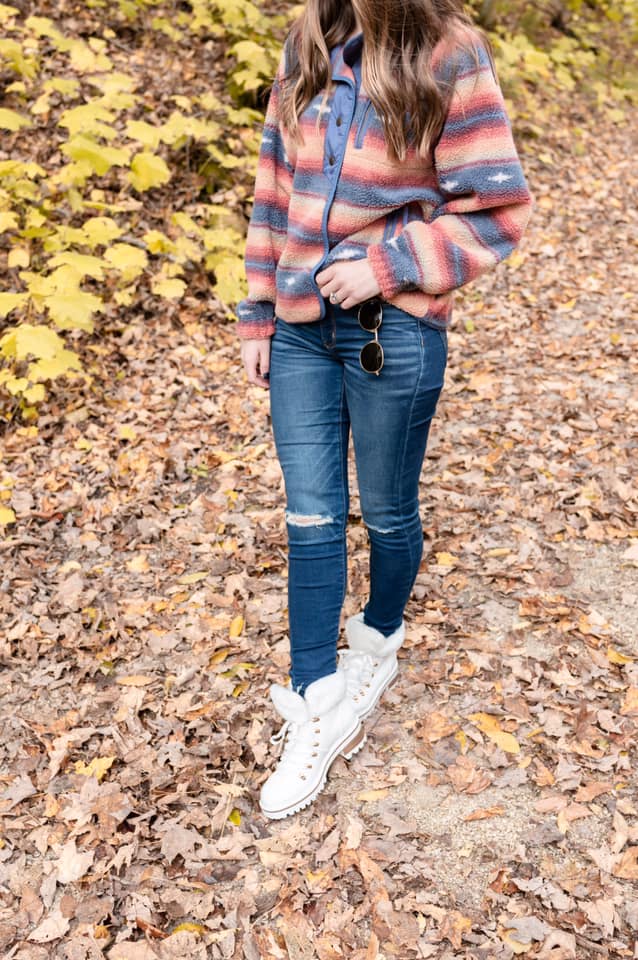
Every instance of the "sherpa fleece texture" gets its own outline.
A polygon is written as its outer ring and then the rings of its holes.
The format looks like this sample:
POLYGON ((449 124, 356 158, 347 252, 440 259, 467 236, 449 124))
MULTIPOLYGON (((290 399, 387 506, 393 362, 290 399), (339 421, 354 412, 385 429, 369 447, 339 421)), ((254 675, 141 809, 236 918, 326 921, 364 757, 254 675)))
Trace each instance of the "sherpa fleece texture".
POLYGON ((418 158, 412 146, 403 162, 392 161, 387 152, 382 123, 372 104, 356 86, 352 66, 343 60, 343 44, 332 49, 333 80, 350 86, 350 113, 344 118, 348 128, 338 157, 327 143, 330 104, 321 112, 321 94, 313 100, 300 119, 305 143, 296 146, 281 125, 279 107, 286 58, 282 55, 266 112, 245 255, 248 296, 237 305, 237 335, 248 339, 273 335, 277 316, 289 323, 305 323, 324 317, 326 306, 315 280, 316 273, 336 260, 368 258, 384 300, 442 330, 450 326, 454 291, 505 259, 517 246, 527 226, 534 203, 521 166, 503 96, 480 36, 470 33, 479 53, 478 69, 472 52, 437 44, 431 62, 436 75, 446 76, 454 57, 459 66, 445 125, 427 160, 418 158), (322 116, 317 132, 317 112, 322 116))

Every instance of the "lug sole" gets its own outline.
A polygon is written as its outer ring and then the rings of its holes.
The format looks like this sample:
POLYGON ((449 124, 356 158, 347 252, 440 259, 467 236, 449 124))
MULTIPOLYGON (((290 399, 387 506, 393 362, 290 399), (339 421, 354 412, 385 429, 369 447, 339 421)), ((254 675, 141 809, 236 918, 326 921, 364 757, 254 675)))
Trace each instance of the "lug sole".
POLYGON ((311 804, 325 787, 328 773, 333 762, 341 754, 347 761, 362 748, 366 741, 366 733, 358 718, 354 734, 351 730, 345 739, 333 752, 326 762, 320 783, 308 794, 295 804, 276 810, 270 810, 260 807, 262 813, 269 819, 282 819, 300 811, 311 804))

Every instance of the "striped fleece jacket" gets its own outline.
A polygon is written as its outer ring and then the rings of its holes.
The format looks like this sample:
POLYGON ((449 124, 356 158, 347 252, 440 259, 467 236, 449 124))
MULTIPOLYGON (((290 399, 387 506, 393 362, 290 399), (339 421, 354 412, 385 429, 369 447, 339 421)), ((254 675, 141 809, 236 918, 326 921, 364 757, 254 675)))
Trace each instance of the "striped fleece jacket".
MULTIPOLYGON (((518 244, 527 225, 534 202, 520 164, 502 94, 483 42, 474 34, 480 54, 478 69, 472 51, 453 54, 459 62, 452 99, 442 131, 427 160, 417 157, 413 145, 402 163, 393 161, 387 153, 382 122, 360 85, 362 38, 362 33, 330 51, 335 91, 323 109, 318 94, 300 118, 305 143, 294 144, 281 123, 279 110, 285 55, 281 59, 268 104, 262 138, 245 254, 248 296, 237 305, 237 334, 246 339, 272 336, 278 317, 291 324, 323 319, 327 308, 316 281, 316 274, 335 261, 368 258, 384 300, 431 325, 444 330, 451 322, 454 292, 508 256, 518 244)), ((446 76, 451 60, 440 42, 433 51, 432 66, 436 76, 446 76)))

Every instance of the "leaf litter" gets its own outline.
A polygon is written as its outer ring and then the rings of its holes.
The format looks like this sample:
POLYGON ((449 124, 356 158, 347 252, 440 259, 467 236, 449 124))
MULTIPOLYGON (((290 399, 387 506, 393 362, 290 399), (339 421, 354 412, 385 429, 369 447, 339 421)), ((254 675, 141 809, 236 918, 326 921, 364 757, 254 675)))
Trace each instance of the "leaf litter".
MULTIPOLYGON (((459 295, 446 383, 421 482, 426 551, 409 609, 399 679, 368 724, 368 745, 349 763, 336 760, 321 798, 293 819, 273 824, 258 814, 257 792, 273 761, 267 741, 277 724, 268 700, 269 683, 284 680, 288 662, 283 482, 269 431, 267 393, 245 385, 233 326, 213 313, 196 285, 160 315, 140 308, 117 320, 99 346, 101 370, 91 391, 74 387, 52 404, 36 424, 6 432, 2 458, 3 503, 16 515, 2 542, 1 647, 3 680, 0 800, 0 943, 4 957, 20 960, 142 960, 178 958, 319 958, 539 958, 636 957, 638 930, 638 801, 636 775, 638 708, 638 574, 635 468, 637 430, 635 268, 629 255, 638 227, 629 127, 609 122, 603 109, 584 117, 576 101, 565 105, 565 128, 546 131, 555 167, 538 162, 534 140, 520 143, 538 205, 527 236, 515 257, 459 295)), ((346 616, 359 610, 367 594, 367 538, 353 479, 346 616)))

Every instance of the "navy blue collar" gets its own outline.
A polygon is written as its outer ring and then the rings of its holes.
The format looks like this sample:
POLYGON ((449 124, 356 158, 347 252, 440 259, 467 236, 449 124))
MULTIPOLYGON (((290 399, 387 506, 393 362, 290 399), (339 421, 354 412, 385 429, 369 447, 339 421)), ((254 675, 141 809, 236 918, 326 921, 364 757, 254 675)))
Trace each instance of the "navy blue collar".
POLYGON ((360 32, 346 42, 343 48, 343 58, 345 63, 351 66, 359 59, 363 44, 363 33, 360 32))

